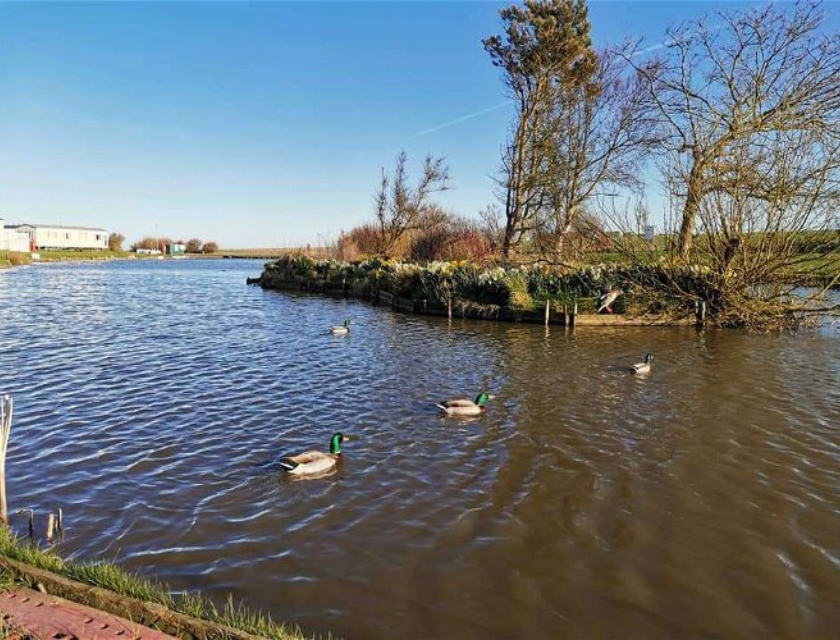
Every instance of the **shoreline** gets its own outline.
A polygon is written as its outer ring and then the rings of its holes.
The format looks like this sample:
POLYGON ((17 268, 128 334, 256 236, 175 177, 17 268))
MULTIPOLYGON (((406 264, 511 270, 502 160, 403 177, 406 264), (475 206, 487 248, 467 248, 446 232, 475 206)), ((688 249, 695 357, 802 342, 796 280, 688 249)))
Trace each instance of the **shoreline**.
POLYGON ((413 300, 400 297, 384 289, 370 290, 365 287, 331 283, 327 281, 305 280, 301 281, 272 279, 270 285, 261 277, 246 279, 246 284, 260 287, 265 290, 290 291, 358 299, 379 306, 389 307, 394 311, 410 314, 443 317, 450 319, 467 319, 514 323, 539 324, 572 328, 578 326, 601 327, 635 326, 678 327, 692 326, 703 327, 705 318, 700 318, 699 309, 697 316, 676 317, 665 314, 649 314, 643 315, 578 313, 574 307, 547 303, 545 309, 539 311, 525 310, 493 305, 482 305, 453 299, 450 309, 426 300, 413 300))

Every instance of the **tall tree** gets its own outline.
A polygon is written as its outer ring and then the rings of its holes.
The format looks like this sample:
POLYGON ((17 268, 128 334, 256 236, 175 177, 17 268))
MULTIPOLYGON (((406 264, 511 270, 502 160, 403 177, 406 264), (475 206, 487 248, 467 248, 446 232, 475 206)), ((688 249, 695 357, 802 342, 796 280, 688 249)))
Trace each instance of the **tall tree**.
POLYGON ((502 70, 506 87, 516 107, 516 114, 509 139, 503 152, 502 175, 499 182, 506 221, 502 251, 505 258, 509 258, 526 235, 537 227, 539 213, 546 205, 545 173, 552 131, 552 107, 558 89, 572 90, 576 88, 587 93, 597 90, 592 81, 597 67, 597 57, 592 47, 585 0, 526 0, 524 6, 514 5, 501 10, 500 14, 504 27, 502 36, 494 35, 484 40, 483 44, 494 65, 502 70))
POLYGON ((679 255, 688 262, 699 215, 707 196, 741 198, 747 188, 756 198, 763 192, 774 200, 780 189, 806 197, 814 182, 806 181, 778 182, 790 172, 758 171, 768 157, 768 148, 773 148, 772 156, 791 162, 798 154, 793 150, 805 141, 829 149, 840 124, 840 34, 822 35, 819 30, 824 18, 818 2, 800 1, 792 9, 775 5, 720 15, 712 27, 704 20, 669 30, 662 63, 656 68, 638 68, 650 88, 650 98, 662 117, 665 173, 674 199, 681 203, 679 255))

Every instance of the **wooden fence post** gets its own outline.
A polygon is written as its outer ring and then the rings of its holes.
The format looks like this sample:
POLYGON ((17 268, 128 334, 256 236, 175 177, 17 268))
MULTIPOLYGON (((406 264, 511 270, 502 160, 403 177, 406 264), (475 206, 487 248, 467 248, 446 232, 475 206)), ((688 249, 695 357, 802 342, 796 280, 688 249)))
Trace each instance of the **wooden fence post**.
POLYGON ((545 308, 545 325, 547 326, 549 325, 550 317, 550 302, 547 298, 545 308))
POLYGON ((695 305, 696 321, 697 326, 702 326, 705 324, 706 310, 706 304, 705 300, 701 301, 695 301, 695 305))
POLYGON ((8 521, 7 501, 6 492, 6 456, 8 443, 11 429, 13 413, 13 398, 8 394, 4 394, 0 400, 0 521, 5 525, 8 521))
POLYGON ((54 534, 55 528, 55 513, 49 513, 47 521, 46 532, 46 538, 47 542, 52 542, 54 534))

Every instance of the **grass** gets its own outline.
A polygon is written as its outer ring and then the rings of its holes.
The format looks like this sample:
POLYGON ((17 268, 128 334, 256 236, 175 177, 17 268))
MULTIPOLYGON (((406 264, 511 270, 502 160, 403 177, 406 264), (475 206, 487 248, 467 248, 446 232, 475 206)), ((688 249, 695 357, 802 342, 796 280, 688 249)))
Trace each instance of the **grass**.
POLYGON ((62 250, 43 250, 39 251, 40 257, 40 261, 45 262, 53 261, 76 260, 100 260, 121 258, 125 258, 133 254, 126 251, 94 250, 76 250, 64 249, 62 250))
MULTIPOLYGON (((281 640, 297 640, 304 638, 298 629, 272 621, 270 617, 257 612, 250 611, 230 598, 222 610, 217 609, 213 603, 201 596, 194 594, 173 597, 166 585, 149 581, 129 573, 114 565, 103 563, 84 564, 65 560, 54 553, 18 541, 6 527, 0 530, 0 554, 10 559, 84 583, 112 591, 124 596, 162 605, 173 611, 195 618, 226 626, 255 635, 281 640)), ((13 582, 35 587, 25 581, 16 580, 6 572, 0 572, 0 587, 8 586, 13 582)), ((0 628, 0 639, 3 632, 0 628)))
POLYGON ((29 264, 31 261, 29 254, 25 253, 2 250, 0 250, 0 268, 5 268, 13 266, 18 266, 24 264, 29 264))

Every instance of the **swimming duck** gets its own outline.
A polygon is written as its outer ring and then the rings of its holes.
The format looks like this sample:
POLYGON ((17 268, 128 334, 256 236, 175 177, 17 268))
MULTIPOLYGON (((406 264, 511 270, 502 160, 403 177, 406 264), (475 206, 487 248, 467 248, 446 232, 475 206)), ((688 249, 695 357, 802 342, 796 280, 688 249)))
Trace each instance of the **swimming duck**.
POLYGON ((333 335, 347 335, 350 330, 350 326, 351 322, 347 318, 341 326, 334 326, 329 329, 329 332, 333 335))
POLYGON ((633 364, 631 367, 631 372, 635 374, 645 374, 651 372, 651 364, 654 358, 653 354, 647 352, 644 362, 633 364))
POLYGON ((333 435, 330 442, 330 454, 315 450, 293 456, 285 457, 280 460, 280 465, 288 474, 297 476, 322 474, 334 468, 341 457, 340 443, 351 439, 339 432, 333 435))
POLYGON ((613 288, 613 289, 606 291, 599 296, 598 303, 598 307, 596 313, 600 313, 605 310, 608 313, 614 313, 611 306, 620 295, 629 293, 629 289, 617 288, 613 288))
POLYGON ((465 398, 448 400, 436 405, 449 416, 473 416, 483 414, 486 410, 486 405, 487 401, 494 398, 494 395, 481 392, 474 401, 465 398))

